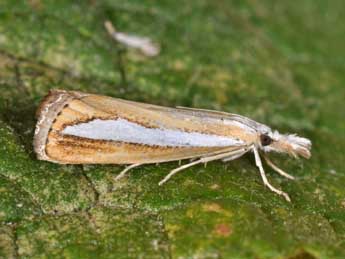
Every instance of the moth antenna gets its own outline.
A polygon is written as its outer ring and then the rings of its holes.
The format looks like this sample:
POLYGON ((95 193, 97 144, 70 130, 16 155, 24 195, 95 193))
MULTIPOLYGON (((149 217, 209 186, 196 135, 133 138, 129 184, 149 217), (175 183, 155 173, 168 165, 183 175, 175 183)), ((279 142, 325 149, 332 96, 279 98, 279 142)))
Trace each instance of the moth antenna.
POLYGON ((166 182, 174 175, 180 171, 192 166, 202 163, 206 163, 211 161, 220 160, 226 157, 228 157, 232 155, 236 155, 239 153, 243 153, 243 151, 247 150, 246 146, 245 148, 240 148, 240 149, 228 152, 222 153, 215 155, 207 157, 204 157, 200 159, 189 163, 174 169, 164 178, 158 183, 158 185, 162 185, 166 182))
POLYGON ((267 156, 263 154, 263 156, 267 164, 275 171, 279 174, 289 179, 294 180, 295 178, 295 177, 287 173, 275 165, 267 156))

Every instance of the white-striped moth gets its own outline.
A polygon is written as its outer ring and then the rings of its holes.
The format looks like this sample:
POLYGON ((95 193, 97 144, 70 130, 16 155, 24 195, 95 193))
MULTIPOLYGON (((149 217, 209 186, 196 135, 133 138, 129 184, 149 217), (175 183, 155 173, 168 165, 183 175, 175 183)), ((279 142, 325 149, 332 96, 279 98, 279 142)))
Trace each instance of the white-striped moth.
POLYGON ((295 157, 300 156, 310 158, 311 140, 293 135, 284 135, 272 130, 267 126, 240 115, 222 112, 179 107, 171 108, 141 103, 103 96, 73 91, 51 90, 41 103, 37 113, 38 118, 34 138, 34 149, 39 159, 62 164, 130 164, 117 176, 118 180, 130 169, 140 165, 187 159, 194 159, 194 161, 172 170, 159 184, 166 182, 171 176, 184 169, 194 165, 216 160, 229 161, 236 159, 250 151, 254 153, 255 161, 265 185, 272 191, 291 201, 287 194, 271 185, 266 178, 260 156, 261 153, 269 166, 280 174, 288 178, 294 178, 280 169, 267 157, 266 153, 273 151, 290 154, 295 157))

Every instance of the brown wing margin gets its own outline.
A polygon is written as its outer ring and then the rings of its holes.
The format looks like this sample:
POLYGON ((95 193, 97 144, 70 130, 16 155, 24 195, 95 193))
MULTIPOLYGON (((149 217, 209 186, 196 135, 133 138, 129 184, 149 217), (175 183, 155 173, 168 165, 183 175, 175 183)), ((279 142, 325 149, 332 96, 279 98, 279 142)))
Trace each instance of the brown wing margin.
MULTIPOLYGON (((72 100, 78 96, 71 95, 69 92, 62 90, 51 90, 48 94, 43 100, 40 104, 38 108, 36 113, 37 121, 34 137, 33 146, 36 153, 38 159, 45 160, 49 160, 49 158, 46 154, 45 149, 49 131, 55 118, 62 108, 72 100)), ((79 94, 82 96, 82 93, 79 94)))

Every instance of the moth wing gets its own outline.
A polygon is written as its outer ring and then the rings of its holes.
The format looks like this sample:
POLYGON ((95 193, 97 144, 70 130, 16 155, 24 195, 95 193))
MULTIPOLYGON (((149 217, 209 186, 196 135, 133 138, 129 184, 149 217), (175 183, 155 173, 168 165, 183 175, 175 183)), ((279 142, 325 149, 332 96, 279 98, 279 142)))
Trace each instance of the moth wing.
POLYGON ((219 111, 207 109, 197 108, 193 108, 181 106, 176 106, 176 109, 182 111, 190 112, 194 112, 203 114, 207 114, 209 115, 218 117, 219 116, 227 116, 225 117, 240 116, 238 115, 226 112, 219 111))
POLYGON ((175 108, 169 107, 165 107, 156 105, 141 103, 119 99, 116 99, 121 102, 131 103, 146 109, 153 111, 155 111, 172 115, 176 118, 180 118, 183 119, 187 117, 192 118, 199 118, 203 120, 212 120, 217 123, 223 123, 224 120, 233 121, 241 124, 249 129, 256 132, 258 128, 265 129, 269 132, 269 127, 263 124, 257 122, 247 117, 232 113, 225 112, 205 109, 184 107, 182 106, 178 106, 175 108))
POLYGON ((230 119, 238 117, 249 119, 245 117, 235 114, 219 111, 204 109, 196 108, 192 108, 180 106, 176 106, 176 108, 171 107, 167 107, 151 104, 142 103, 120 99, 114 98, 115 99, 120 102, 122 102, 135 105, 149 110, 154 111, 165 113, 174 114, 178 115, 178 114, 198 117, 205 118, 211 118, 222 119, 226 118, 230 119))
POLYGON ((106 141, 61 134, 66 125, 74 125, 76 121, 87 123, 90 119, 98 118, 103 120, 121 118, 131 122, 136 122, 148 128, 162 127, 187 132, 202 132, 213 135, 226 136, 230 139, 234 136, 232 131, 222 125, 223 116, 213 112, 178 108, 171 108, 90 94, 57 90, 51 92, 48 102, 44 102, 40 110, 51 112, 51 114, 41 114, 38 130, 35 135, 35 149, 39 159, 66 164, 98 163, 119 164, 148 163, 155 163, 201 157, 216 153, 220 153, 241 148, 250 142, 244 141, 241 146, 234 137, 234 144, 215 146, 180 146, 176 147, 139 144, 117 141, 106 141))
POLYGON ((187 107, 178 106, 177 105, 176 110, 199 117, 203 117, 206 116, 214 119, 227 120, 234 121, 244 125, 250 128, 255 131, 257 131, 260 127, 261 129, 266 128, 267 132, 270 129, 265 125, 257 122, 247 117, 232 113, 225 112, 206 109, 195 108, 191 108, 187 107))
POLYGON ((156 126, 157 121, 175 128, 179 126, 184 127, 188 124, 192 124, 196 127, 203 124, 192 121, 188 123, 171 115, 176 114, 176 109, 157 106, 108 97, 103 99, 99 96, 79 93, 79 92, 56 91, 51 93, 55 99, 44 107, 54 108, 49 104, 54 103, 55 107, 53 117, 48 128, 53 129, 46 133, 42 153, 39 159, 48 160, 54 162, 68 164, 97 163, 120 164, 147 163, 154 163, 178 160, 201 157, 216 153, 221 153, 230 150, 236 150, 240 146, 186 146, 176 147, 148 145, 139 144, 117 141, 107 141, 77 137, 71 135, 61 134, 62 130, 68 125, 73 125, 75 121, 86 122, 92 118, 109 119, 113 119, 118 117, 132 121, 136 119, 138 114, 146 118, 141 123, 156 126), (55 100, 62 96, 67 100, 57 104, 55 100))
POLYGON ((110 142, 94 141, 87 139, 77 139, 69 138, 65 136, 65 137, 59 139, 58 137, 55 143, 48 144, 47 149, 50 158, 49 161, 65 164, 138 164, 136 163, 144 164, 157 163, 195 158, 204 157, 215 154, 218 154, 241 148, 240 146, 228 147, 185 147, 175 148, 169 147, 161 148, 154 146, 131 144, 132 143, 110 142))

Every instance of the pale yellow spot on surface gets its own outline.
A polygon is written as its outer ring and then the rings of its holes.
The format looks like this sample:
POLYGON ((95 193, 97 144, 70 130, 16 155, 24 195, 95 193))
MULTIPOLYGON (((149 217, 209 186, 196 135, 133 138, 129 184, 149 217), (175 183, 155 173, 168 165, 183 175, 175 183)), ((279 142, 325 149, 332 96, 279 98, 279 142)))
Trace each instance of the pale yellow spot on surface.
POLYGON ((2 227, 0 230, 0 240, 1 256, 4 256, 0 258, 15 258, 15 249, 13 239, 13 232, 10 227, 2 226, 2 227))
POLYGON ((289 212, 285 209, 283 208, 276 208, 275 207, 274 212, 279 215, 279 217, 283 218, 288 217, 289 212))
POLYGON ((172 65, 175 70, 180 71, 185 69, 186 68, 186 64, 182 61, 180 60, 176 60, 172 65))
POLYGON ((208 204, 204 204, 203 206, 203 210, 206 211, 210 212, 210 211, 214 212, 221 213, 221 212, 223 209, 219 204, 215 203, 210 203, 208 204))
POLYGON ((314 194, 316 194, 317 195, 320 202, 324 201, 325 197, 325 195, 322 191, 321 189, 317 188, 316 188, 314 192, 314 194))
POLYGON ((210 186, 210 189, 215 190, 219 189, 221 187, 217 184, 214 184, 210 186))
POLYGON ((170 238, 174 237, 177 231, 178 232, 180 230, 180 226, 178 225, 170 224, 166 224, 166 227, 165 227, 169 237, 170 238))
POLYGON ((342 208, 345 208, 345 200, 342 200, 341 203, 340 203, 342 208))
POLYGON ((18 247, 18 255, 28 255, 33 254, 34 249, 33 244, 34 243, 30 240, 24 237, 19 237, 17 241, 18 247))
POLYGON ((5 35, 1 34, 0 35, 0 44, 5 44, 7 41, 7 37, 5 35))
POLYGON ((196 212, 194 209, 189 209, 188 211, 187 209, 186 215, 187 217, 192 218, 193 218, 196 212))
POLYGON ((221 214, 228 217, 232 215, 233 214, 229 211, 221 207, 219 204, 215 203, 207 203, 202 206, 202 209, 207 212, 213 212, 221 214))

